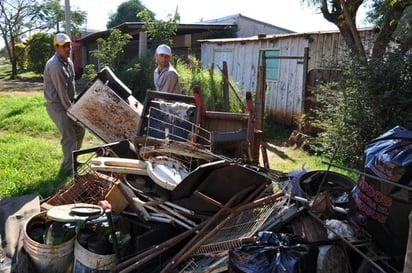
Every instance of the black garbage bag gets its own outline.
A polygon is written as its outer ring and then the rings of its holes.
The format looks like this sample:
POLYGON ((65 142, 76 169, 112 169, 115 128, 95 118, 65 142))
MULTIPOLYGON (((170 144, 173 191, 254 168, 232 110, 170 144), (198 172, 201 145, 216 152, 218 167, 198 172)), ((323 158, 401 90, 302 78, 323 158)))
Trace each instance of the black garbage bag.
POLYGON ((229 251, 229 264, 228 268, 230 273, 315 273, 317 264, 316 262, 319 251, 317 247, 311 245, 295 235, 290 234, 274 233, 266 231, 258 234, 256 242, 233 249, 229 251))
POLYGON ((238 248, 233 249, 229 251, 229 273, 266 273, 271 272, 272 268, 272 263, 276 256, 278 251, 278 246, 268 245, 249 244, 238 248))
POLYGON ((308 245, 302 245, 298 244, 293 246, 280 246, 278 249, 278 253, 274 261, 270 272, 273 273, 317 273, 317 259, 319 252, 318 248, 308 245))
POLYGON ((364 173, 369 175, 361 175, 358 184, 354 189, 352 193, 351 208, 349 216, 368 232, 372 237, 372 242, 389 257, 393 265, 397 268, 402 268, 403 264, 408 236, 409 224, 408 217, 412 207, 412 197, 411 192, 398 186, 401 185, 411 186, 412 177, 412 132, 400 126, 396 126, 369 143, 365 148, 364 157, 364 173))

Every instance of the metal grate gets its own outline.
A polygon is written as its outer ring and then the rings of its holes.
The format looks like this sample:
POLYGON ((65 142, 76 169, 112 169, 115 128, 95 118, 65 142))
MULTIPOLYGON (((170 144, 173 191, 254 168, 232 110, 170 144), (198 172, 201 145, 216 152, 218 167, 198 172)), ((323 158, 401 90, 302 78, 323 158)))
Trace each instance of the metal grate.
POLYGON ((226 272, 228 264, 228 251, 234 248, 239 247, 249 242, 253 242, 256 234, 270 217, 276 217, 277 212, 281 211, 284 206, 285 198, 282 196, 273 195, 271 196, 263 197, 259 202, 251 203, 232 212, 229 215, 225 214, 215 220, 215 224, 213 229, 205 233, 204 237, 212 236, 201 245, 188 257, 179 265, 178 269, 180 273, 191 272, 217 272, 226 272))
POLYGON ((189 120, 188 116, 176 110, 175 112, 165 111, 151 106, 148 111, 147 132, 147 136, 160 139, 171 140, 182 142, 190 142, 202 144, 205 147, 210 148, 210 132, 189 120))
POLYGON ((181 273, 212 273, 227 272, 228 262, 228 254, 220 257, 207 256, 203 256, 193 257, 189 258, 184 265, 179 271, 181 273))
POLYGON ((253 237, 271 214, 281 206, 281 199, 278 198, 273 200, 258 207, 253 207, 243 211, 233 217, 229 216, 231 219, 227 222, 209 239, 195 251, 193 255, 201 255, 217 253, 241 246, 246 242, 254 241, 253 237))

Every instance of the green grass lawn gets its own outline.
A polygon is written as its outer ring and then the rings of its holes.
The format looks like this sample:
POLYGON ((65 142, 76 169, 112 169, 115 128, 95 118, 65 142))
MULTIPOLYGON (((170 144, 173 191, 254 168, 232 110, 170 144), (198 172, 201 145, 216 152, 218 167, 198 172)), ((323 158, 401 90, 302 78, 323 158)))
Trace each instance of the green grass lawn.
MULTIPOLYGON (((36 192, 42 197, 45 198, 51 195, 61 186, 67 183, 70 178, 59 172, 62 155, 60 143, 60 137, 58 131, 46 112, 44 99, 42 93, 38 92, 33 94, 27 95, 5 96, 0 93, 0 164, 1 168, 0 177, 0 198, 4 196, 13 196, 36 192)), ((86 135, 84 146, 100 145, 101 142, 95 137, 88 133, 86 135)))

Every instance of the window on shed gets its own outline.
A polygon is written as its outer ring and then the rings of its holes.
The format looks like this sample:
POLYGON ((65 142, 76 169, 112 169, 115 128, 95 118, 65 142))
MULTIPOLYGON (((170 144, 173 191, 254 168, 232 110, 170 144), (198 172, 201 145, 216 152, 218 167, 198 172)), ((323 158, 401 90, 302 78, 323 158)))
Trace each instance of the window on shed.
POLYGON ((275 57, 280 57, 280 50, 261 50, 259 53, 259 65, 260 67, 263 63, 263 56, 265 52, 266 62, 266 80, 269 80, 276 81, 279 79, 279 75, 280 59, 275 57))

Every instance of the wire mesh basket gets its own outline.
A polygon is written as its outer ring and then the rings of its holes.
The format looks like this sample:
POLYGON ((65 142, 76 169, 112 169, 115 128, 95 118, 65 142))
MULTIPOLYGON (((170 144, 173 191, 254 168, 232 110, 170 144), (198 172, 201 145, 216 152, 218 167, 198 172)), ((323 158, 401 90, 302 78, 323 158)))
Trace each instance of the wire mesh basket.
POLYGON ((62 188, 43 204, 43 206, 50 206, 63 205, 77 203, 83 203, 96 204, 99 200, 104 200, 106 195, 114 185, 118 178, 112 175, 95 171, 90 168, 90 164, 94 157, 101 155, 114 156, 116 155, 110 146, 102 147, 94 149, 86 149, 77 151, 77 154, 74 156, 77 161, 77 157, 82 157, 82 163, 76 168, 72 179, 65 188, 62 188))
POLYGON ((48 205, 52 205, 52 206, 69 204, 80 203, 96 204, 99 200, 104 200, 106 195, 110 190, 114 184, 116 180, 115 178, 93 171, 75 177, 68 188, 59 191, 51 198, 45 203, 48 205))

